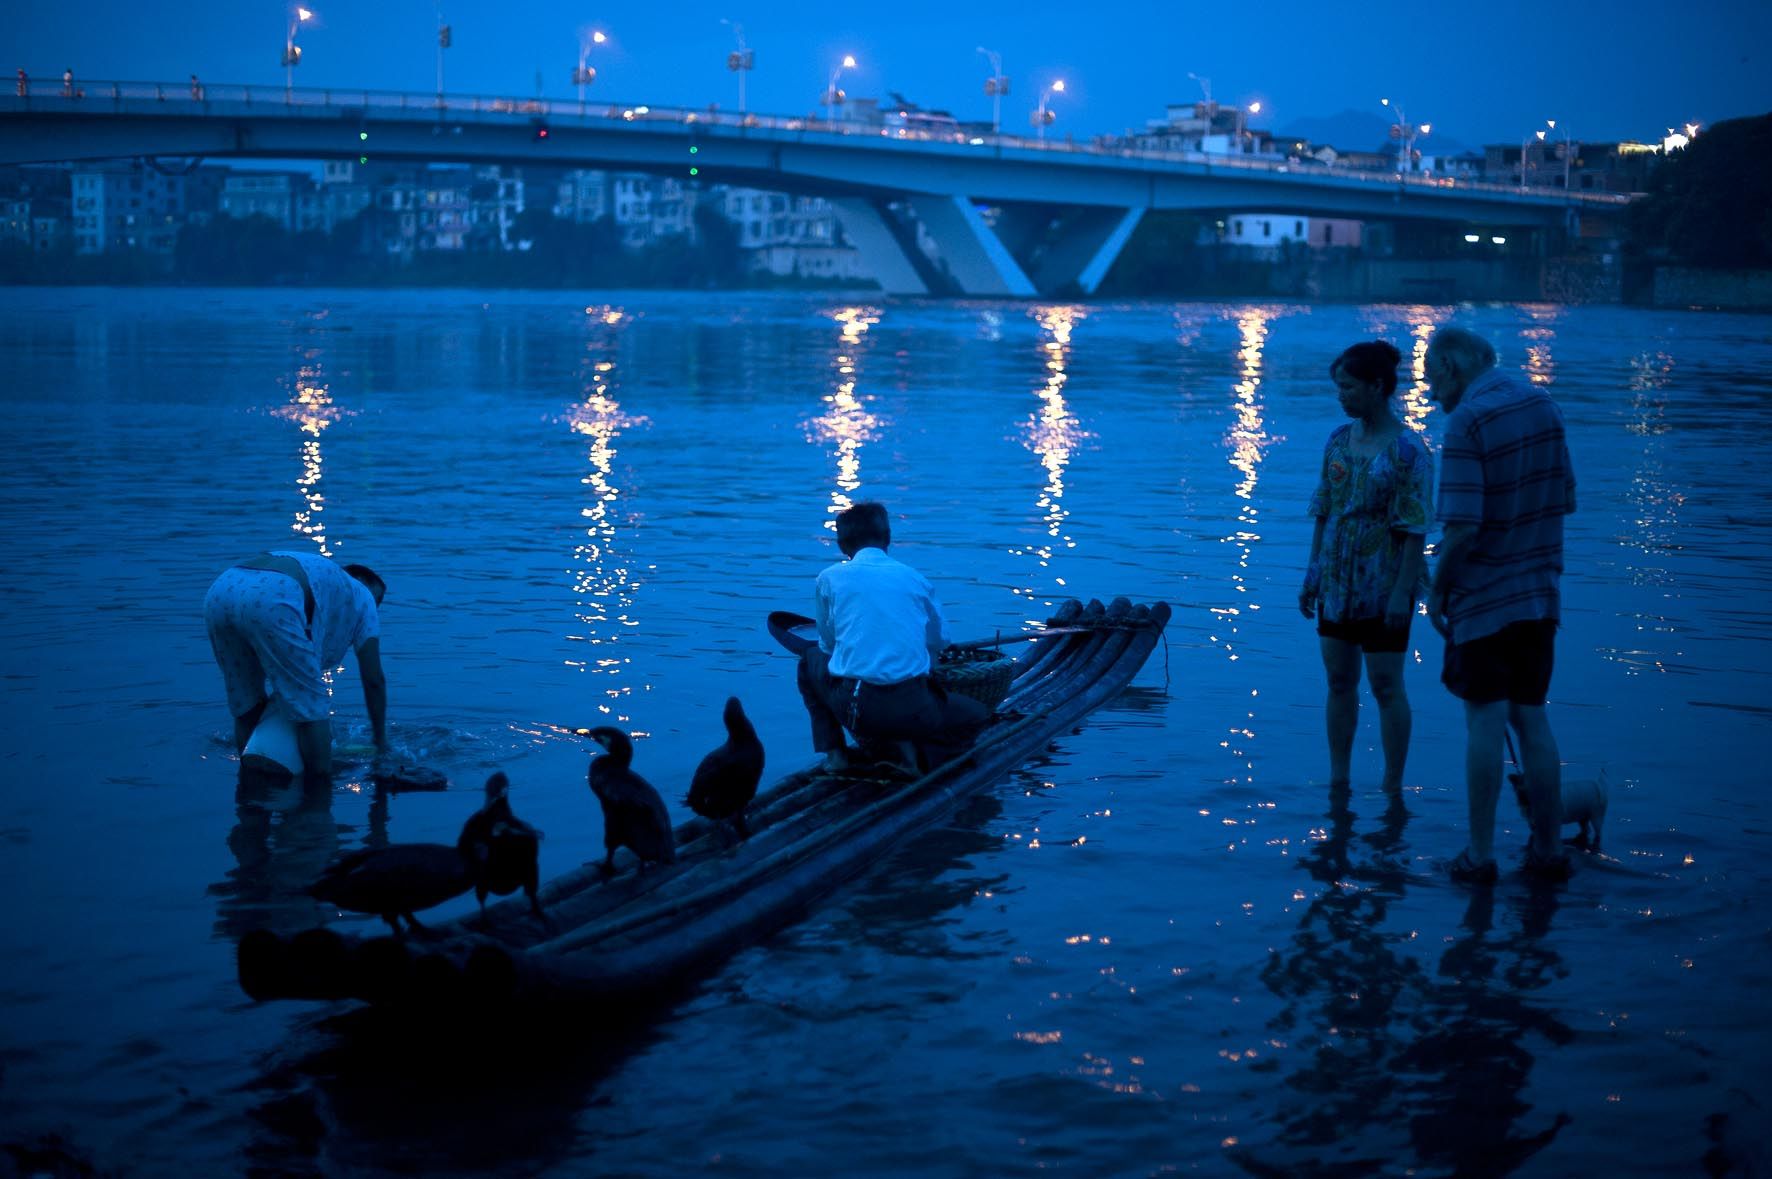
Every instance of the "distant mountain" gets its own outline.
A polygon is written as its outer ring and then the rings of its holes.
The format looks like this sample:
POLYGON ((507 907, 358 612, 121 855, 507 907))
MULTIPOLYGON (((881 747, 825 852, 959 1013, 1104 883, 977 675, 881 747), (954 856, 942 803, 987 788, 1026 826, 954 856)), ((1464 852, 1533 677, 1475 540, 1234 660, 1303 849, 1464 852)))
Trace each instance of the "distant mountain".
MULTIPOLYGON (((1390 145, 1389 134, 1394 121, 1384 115, 1349 109, 1332 116, 1295 119, 1274 132, 1276 139, 1301 139, 1317 145, 1329 145, 1344 151, 1381 151, 1390 145)), ((1473 150, 1466 145, 1439 133, 1435 132, 1417 140, 1417 148, 1441 156, 1457 155, 1473 150)))

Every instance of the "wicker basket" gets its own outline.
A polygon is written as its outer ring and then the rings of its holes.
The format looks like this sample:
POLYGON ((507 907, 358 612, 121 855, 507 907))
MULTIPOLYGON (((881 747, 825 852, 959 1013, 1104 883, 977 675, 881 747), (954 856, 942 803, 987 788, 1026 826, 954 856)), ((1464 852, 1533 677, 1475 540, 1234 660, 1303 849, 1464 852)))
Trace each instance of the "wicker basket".
POLYGON ((1016 661, 995 650, 982 649, 965 652, 961 659, 941 662, 933 669, 932 676, 947 692, 970 696, 993 710, 1005 699, 1016 672, 1016 661))

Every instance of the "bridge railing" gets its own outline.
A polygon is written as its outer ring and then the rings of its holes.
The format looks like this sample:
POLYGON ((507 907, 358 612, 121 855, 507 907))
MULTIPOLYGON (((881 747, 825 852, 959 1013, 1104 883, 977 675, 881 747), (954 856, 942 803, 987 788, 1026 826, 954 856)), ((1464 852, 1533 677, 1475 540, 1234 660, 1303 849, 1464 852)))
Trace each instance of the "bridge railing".
POLYGON ((1624 205, 1632 198, 1619 193, 1566 193, 1561 190, 1400 171, 1374 172, 1327 165, 1310 158, 1279 159, 1147 148, 1117 137, 1096 137, 1087 141, 976 133, 963 129, 780 115, 602 101, 328 88, 313 88, 205 83, 193 77, 185 83, 66 79, 22 78, 15 93, 28 109, 63 109, 107 105, 121 114, 146 101, 199 114, 232 114, 245 107, 256 113, 305 113, 318 109, 346 113, 387 112, 426 113, 458 118, 512 118, 566 126, 595 123, 700 125, 730 129, 741 135, 753 129, 786 134, 943 143, 966 147, 1197 165, 1207 168, 1334 178, 1340 181, 1424 190, 1453 190, 1541 202, 1548 196, 1588 206, 1624 205))

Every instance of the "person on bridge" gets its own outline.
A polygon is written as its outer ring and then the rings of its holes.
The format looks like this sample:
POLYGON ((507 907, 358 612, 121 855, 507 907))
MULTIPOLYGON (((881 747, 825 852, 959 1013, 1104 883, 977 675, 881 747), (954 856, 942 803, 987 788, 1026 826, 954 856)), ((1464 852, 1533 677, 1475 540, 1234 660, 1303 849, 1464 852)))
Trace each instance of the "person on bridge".
POLYGON ((1358 722, 1360 669, 1363 657, 1367 681, 1379 708, 1384 765, 1383 790, 1399 794, 1413 722, 1402 676, 1418 586, 1424 572, 1423 551, 1432 491, 1432 461, 1426 446, 1399 418, 1393 405, 1400 352, 1388 342, 1375 340, 1349 346, 1329 367, 1342 409, 1354 421, 1333 431, 1325 447, 1320 477, 1308 511, 1317 519, 1299 607, 1306 619, 1315 615, 1328 686, 1326 713, 1332 790, 1349 787, 1351 754, 1358 722))
POLYGON ((62 80, 62 96, 71 98, 75 96, 73 74, 71 68, 64 69, 62 80))
POLYGON ((190 74, 190 96, 192 100, 198 101, 202 101, 204 97, 204 90, 196 74, 190 74))
POLYGON ((1564 517, 1575 508, 1575 483, 1561 411, 1542 388, 1496 366, 1496 352, 1486 340, 1458 327, 1443 327, 1430 338, 1424 369, 1435 398, 1447 412, 1438 513, 1443 530, 1439 561, 1428 599, 1428 619, 1446 639, 1442 681, 1464 704, 1467 727, 1466 772, 1470 831, 1467 846, 1449 868, 1454 879, 1484 884, 1497 878, 1493 849, 1495 811, 1501 787, 1503 739, 1510 724, 1518 734, 1532 826, 1525 864, 1527 872, 1551 880, 1566 879, 1571 866, 1559 840, 1562 817, 1559 750, 1545 712, 1560 614, 1560 577, 1563 567, 1564 517))
POLYGON ((26 71, 21 67, 17 69, 17 97, 28 97, 29 80, 26 71))
POLYGON ((228 706, 234 718, 235 750, 242 751, 269 704, 266 683, 295 723, 297 742, 309 781, 323 781, 330 777, 332 760, 329 690, 322 676, 341 663, 347 647, 355 651, 377 755, 386 754, 386 683, 379 656, 379 607, 386 585, 367 565, 340 565, 320 555, 306 552, 273 552, 254 555, 223 572, 210 587, 204 603, 204 619, 214 656, 223 676, 228 706))
POLYGON ((860 742, 910 742, 916 746, 921 769, 945 760, 967 746, 988 718, 988 710, 977 699, 948 693, 929 675, 934 658, 948 643, 945 620, 930 583, 920 572, 886 555, 892 537, 886 507, 866 500, 843 511, 836 518, 837 543, 846 560, 824 569, 815 584, 815 616, 820 643, 802 654, 797 681, 811 721, 814 749, 825 755, 824 769, 840 770, 851 764, 843 730, 850 730, 860 742))

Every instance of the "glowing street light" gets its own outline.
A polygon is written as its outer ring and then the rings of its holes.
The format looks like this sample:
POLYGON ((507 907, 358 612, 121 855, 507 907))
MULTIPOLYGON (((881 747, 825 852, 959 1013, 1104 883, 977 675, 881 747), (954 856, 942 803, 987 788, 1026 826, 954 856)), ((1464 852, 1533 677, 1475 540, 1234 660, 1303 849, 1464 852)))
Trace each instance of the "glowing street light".
POLYGON ((1066 84, 1060 79, 1052 82, 1042 91, 1037 109, 1031 114, 1031 121, 1036 126, 1038 138, 1044 140, 1046 126, 1055 121, 1055 114, 1051 109, 1049 103, 1051 95, 1065 92, 1066 84))
MULTIPOLYGON (((1576 153, 1571 139, 1566 128, 1560 131, 1561 144, 1558 150, 1565 163, 1563 182, 1563 187, 1565 192, 1569 191, 1572 161, 1576 153)), ((1549 119, 1546 126, 1551 130, 1557 130, 1557 119, 1549 119)), ((1540 132, 1540 138, 1545 137, 1540 132)))
POLYGON ((727 55, 727 68, 738 75, 739 101, 739 108, 741 116, 747 113, 746 96, 746 76, 754 66, 754 52, 746 45, 742 25, 722 17, 721 23, 731 25, 735 32, 738 48, 727 55))
POLYGON ((826 107, 826 123, 834 123, 834 107, 846 100, 846 93, 839 89, 837 85, 839 77, 844 70, 852 70, 858 67, 854 55, 845 55, 831 73, 824 97, 824 103, 826 107))
POLYGON ((295 7, 288 29, 282 59, 286 74, 286 104, 292 100, 292 72, 294 67, 300 63, 301 49, 295 45, 295 39, 300 26, 313 18, 314 12, 304 7, 295 7))
POLYGON ((984 54, 991 63, 992 75, 985 80, 984 93, 993 98, 993 134, 1000 134, 1000 111, 1002 97, 1010 93, 1010 80, 1002 74, 1001 56, 996 52, 981 46, 977 48, 977 52, 984 54))
POLYGON ((602 31, 587 28, 580 31, 578 62, 571 79, 577 88, 580 111, 582 115, 585 101, 585 89, 595 81, 596 69, 588 65, 588 56, 592 46, 603 44, 608 40, 602 31))
POLYGON ((1380 98, 1380 104, 1392 110, 1395 122, 1390 130, 1390 137, 1402 143, 1399 171, 1414 171, 1416 161, 1415 140, 1432 132, 1431 122, 1417 125, 1410 124, 1400 104, 1393 104, 1389 98, 1380 98))

